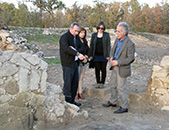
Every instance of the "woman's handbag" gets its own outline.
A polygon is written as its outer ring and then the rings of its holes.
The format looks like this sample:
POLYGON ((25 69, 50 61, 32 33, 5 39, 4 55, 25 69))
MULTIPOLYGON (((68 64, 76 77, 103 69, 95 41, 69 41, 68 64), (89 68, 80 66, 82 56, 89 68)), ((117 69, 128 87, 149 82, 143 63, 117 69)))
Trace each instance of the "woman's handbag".
POLYGON ((89 61, 89 68, 95 68, 95 64, 93 60, 93 59, 89 61))

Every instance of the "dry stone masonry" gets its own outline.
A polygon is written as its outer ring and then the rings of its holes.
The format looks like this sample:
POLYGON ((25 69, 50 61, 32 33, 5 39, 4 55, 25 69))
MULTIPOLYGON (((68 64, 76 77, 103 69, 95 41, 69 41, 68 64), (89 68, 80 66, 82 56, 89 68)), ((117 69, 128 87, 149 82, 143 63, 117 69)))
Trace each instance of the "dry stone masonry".
POLYGON ((22 129, 20 130, 37 129, 41 129, 47 121, 48 124, 53 123, 55 124, 64 122, 78 116, 82 116, 83 117, 88 118, 88 113, 85 111, 79 112, 79 107, 68 103, 67 104, 63 95, 61 87, 46 82, 47 80, 47 70, 48 64, 38 57, 37 55, 24 52, 19 53, 12 51, 3 51, 0 57, 0 129, 15 130, 22 129))
POLYGON ((45 99, 45 97, 43 94, 46 89, 47 69, 47 63, 42 60, 36 55, 32 55, 28 53, 16 53, 13 51, 4 51, 0 56, 0 125, 2 129, 27 129, 32 127, 33 125, 35 111, 41 106, 42 106, 45 99))
POLYGON ((148 91, 149 91, 151 99, 154 105, 159 105, 157 106, 163 107, 165 107, 161 109, 164 110, 164 108, 169 108, 169 107, 166 106, 169 106, 169 55, 168 55, 164 57, 161 62, 159 66, 158 65, 154 65, 153 68, 153 72, 151 78, 151 83, 149 85, 148 91))

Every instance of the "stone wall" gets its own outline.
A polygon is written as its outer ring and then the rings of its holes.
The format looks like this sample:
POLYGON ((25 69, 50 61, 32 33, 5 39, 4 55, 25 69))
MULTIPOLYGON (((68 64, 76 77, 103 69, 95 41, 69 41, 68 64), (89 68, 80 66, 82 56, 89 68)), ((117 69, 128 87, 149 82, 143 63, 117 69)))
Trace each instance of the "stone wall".
POLYGON ((42 60, 36 55, 31 54, 23 52, 24 53, 19 53, 12 51, 3 51, 0 55, 0 129, 13 130, 20 130, 37 129, 37 130, 41 129, 44 124, 55 124, 65 122, 74 118, 74 117, 81 116, 88 118, 88 113, 85 111, 79 112, 79 107, 72 104, 67 103, 63 95, 61 87, 46 82, 47 78, 47 63, 42 60))
POLYGON ((43 93, 46 89, 47 69, 47 63, 40 59, 37 55, 33 55, 26 53, 16 53, 13 51, 4 51, 0 56, 0 126, 2 129, 13 130, 24 129, 28 129, 32 127, 33 127, 34 115, 38 108, 43 105, 44 99, 45 101, 45 95, 44 97, 43 93))
POLYGON ((154 65, 153 67, 153 71, 150 81, 148 88, 148 91, 150 95, 150 98, 153 104, 161 107, 168 106, 169 106, 169 56, 165 56, 162 60, 159 66, 158 65, 154 65))

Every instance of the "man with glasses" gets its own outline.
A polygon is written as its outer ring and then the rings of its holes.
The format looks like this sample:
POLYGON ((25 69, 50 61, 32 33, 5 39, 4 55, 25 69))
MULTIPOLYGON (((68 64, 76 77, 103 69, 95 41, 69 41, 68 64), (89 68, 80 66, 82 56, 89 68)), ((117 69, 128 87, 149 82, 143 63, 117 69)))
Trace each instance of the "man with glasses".
POLYGON ((118 95, 120 96, 121 102, 121 107, 116 111, 113 112, 116 113, 121 113, 128 112, 128 96, 126 88, 126 83, 127 77, 131 75, 131 67, 130 65, 135 59, 134 55, 135 51, 135 46, 134 44, 128 36, 129 31, 129 27, 127 23, 126 22, 122 22, 118 24, 116 32, 117 35, 117 39, 115 41, 113 48, 111 49, 110 56, 110 60, 111 66, 110 70, 112 70, 112 75, 111 79, 112 83, 111 93, 111 97, 107 104, 103 104, 104 107, 109 107, 111 106, 115 108, 118 100, 118 95))
POLYGON ((61 62, 63 73, 64 86, 63 87, 63 93, 65 97, 66 102, 68 102, 75 105, 80 106, 81 104, 82 103, 74 102, 77 91, 78 85, 78 59, 83 60, 86 58, 80 53, 84 50, 83 44, 79 44, 82 43, 78 41, 80 40, 79 37, 77 35, 79 31, 79 24, 75 22, 73 23, 72 23, 69 29, 66 33, 62 35, 59 42, 60 46, 60 54, 61 62))

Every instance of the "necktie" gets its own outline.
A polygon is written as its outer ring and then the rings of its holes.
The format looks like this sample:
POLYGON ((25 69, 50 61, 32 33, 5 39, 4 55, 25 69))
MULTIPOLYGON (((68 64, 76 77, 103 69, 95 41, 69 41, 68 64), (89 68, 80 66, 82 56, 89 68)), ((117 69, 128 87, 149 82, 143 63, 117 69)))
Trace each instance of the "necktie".
MULTIPOLYGON (((77 50, 76 41, 76 35, 74 38, 74 45, 76 50, 77 50)), ((78 59, 77 55, 76 57, 75 55, 75 61, 79 60, 78 59)))
POLYGON ((77 49, 76 42, 76 36, 74 36, 74 43, 75 49, 77 49))

